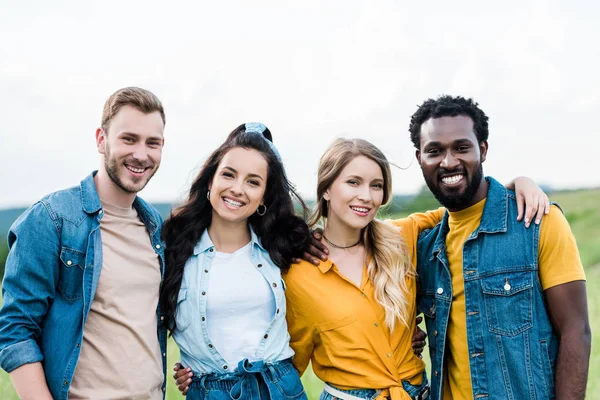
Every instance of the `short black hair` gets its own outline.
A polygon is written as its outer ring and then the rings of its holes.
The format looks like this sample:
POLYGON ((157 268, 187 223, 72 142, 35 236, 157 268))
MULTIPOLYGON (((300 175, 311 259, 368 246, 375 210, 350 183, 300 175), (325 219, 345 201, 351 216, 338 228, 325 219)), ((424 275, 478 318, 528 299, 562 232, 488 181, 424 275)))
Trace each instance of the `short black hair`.
POLYGON ((411 117, 409 129, 411 140, 416 148, 420 149, 420 132, 422 124, 431 118, 438 118, 448 116, 453 117, 461 115, 470 117, 474 123, 474 129, 479 143, 488 140, 489 131, 488 130, 488 116, 478 107, 478 103, 471 99, 467 99, 461 96, 442 95, 436 99, 428 99, 422 103, 411 117))

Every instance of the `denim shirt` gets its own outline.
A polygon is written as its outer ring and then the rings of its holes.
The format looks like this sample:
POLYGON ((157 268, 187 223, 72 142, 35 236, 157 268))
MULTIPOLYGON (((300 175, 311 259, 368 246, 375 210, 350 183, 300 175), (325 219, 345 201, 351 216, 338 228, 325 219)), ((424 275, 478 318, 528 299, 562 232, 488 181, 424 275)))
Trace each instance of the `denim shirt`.
MULTIPOLYGON (((11 227, 8 236, 9 252, 2 286, 3 304, 0 310, 0 367, 8 372, 28 363, 42 362, 47 383, 53 398, 66 400, 80 353, 84 327, 97 287, 102 265, 102 246, 100 234, 100 222, 103 212, 94 181, 95 171, 77 186, 47 195, 23 213, 11 227)), ((133 205, 148 230, 154 250, 159 255, 162 276, 164 276, 164 253, 160 237, 161 217, 155 209, 137 196, 133 205)), ((163 323, 164 319, 157 308, 158 321, 157 332, 163 357, 163 375, 166 370, 166 330, 163 323)))
MULTIPOLYGON (((215 253, 215 248, 206 230, 196 245, 192 255, 185 264, 182 282, 177 301, 176 321, 177 327, 173 336, 180 349, 182 366, 189 367, 197 374, 221 373, 229 373, 227 363, 212 344, 208 335, 207 320, 207 296, 208 290, 219 290, 208 285, 211 266, 215 253)), ((267 281, 275 299, 276 309, 274 316, 259 344, 255 358, 269 364, 291 357, 294 353, 289 345, 290 339, 287 328, 286 316, 285 286, 281 276, 281 271, 272 261, 268 253, 262 246, 256 234, 251 229, 251 247, 250 254, 251 262, 267 281)))
MULTIPOLYGON (((554 376, 558 347, 558 338, 554 333, 544 301, 544 295, 538 275, 538 256, 539 226, 534 224, 527 228, 517 220, 517 206, 514 192, 508 190, 494 179, 488 177, 489 187, 486 201, 479 227, 468 237, 463 248, 463 270, 467 331, 467 335, 473 398, 506 399, 554 399, 554 376)), ((425 315, 432 367, 432 399, 442 398, 442 382, 444 373, 447 329, 452 298, 452 282, 446 252, 446 236, 449 232, 447 212, 442 221, 436 227, 421 234, 418 241, 418 272, 419 278, 418 309, 425 315)))

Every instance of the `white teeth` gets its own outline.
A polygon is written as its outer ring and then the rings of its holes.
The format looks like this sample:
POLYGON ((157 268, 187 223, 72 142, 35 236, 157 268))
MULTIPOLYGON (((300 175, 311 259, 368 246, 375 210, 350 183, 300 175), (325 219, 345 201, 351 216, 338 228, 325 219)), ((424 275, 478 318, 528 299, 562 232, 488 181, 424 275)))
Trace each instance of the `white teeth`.
POLYGON ((138 173, 143 173, 145 169, 143 168, 136 168, 128 166, 126 166, 126 168, 133 172, 138 173))
POLYGON ((367 208, 355 207, 351 207, 351 209, 353 209, 355 211, 362 213, 366 213, 370 210, 367 208))
POLYGON ((227 198, 223 198, 224 202, 225 202, 236 207, 240 207, 244 204, 243 203, 232 200, 227 198))
POLYGON ((442 178, 443 183, 451 185, 458 183, 459 181, 463 179, 463 175, 461 174, 457 175, 451 176, 450 177, 446 177, 442 178))

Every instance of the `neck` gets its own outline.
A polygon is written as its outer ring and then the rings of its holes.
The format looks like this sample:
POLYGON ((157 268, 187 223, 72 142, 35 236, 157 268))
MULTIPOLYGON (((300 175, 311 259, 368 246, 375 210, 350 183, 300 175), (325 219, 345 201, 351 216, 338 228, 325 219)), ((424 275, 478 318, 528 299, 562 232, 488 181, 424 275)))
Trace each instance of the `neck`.
POLYGON ((483 176, 480 185, 475 193, 467 203, 463 206, 459 208, 451 209, 447 209, 451 212, 454 212, 463 210, 468 208, 478 203, 487 197, 488 190, 489 184, 487 180, 483 176))
POLYGON ((217 251, 227 253, 232 253, 246 245, 251 239, 250 231, 247 220, 236 222, 223 221, 223 220, 215 216, 213 211, 213 216, 211 224, 208 229, 208 233, 217 251))
POLYGON ((348 227, 347 225, 339 223, 332 219, 327 219, 327 222, 325 226, 324 233, 328 240, 336 245, 340 247, 345 247, 354 245, 360 240, 361 236, 361 230, 348 227))
POLYGON ((109 203, 122 208, 131 208, 137 194, 138 193, 130 193, 125 191, 117 186, 108 175, 105 169, 101 168, 94 178, 95 184, 99 198, 109 203))

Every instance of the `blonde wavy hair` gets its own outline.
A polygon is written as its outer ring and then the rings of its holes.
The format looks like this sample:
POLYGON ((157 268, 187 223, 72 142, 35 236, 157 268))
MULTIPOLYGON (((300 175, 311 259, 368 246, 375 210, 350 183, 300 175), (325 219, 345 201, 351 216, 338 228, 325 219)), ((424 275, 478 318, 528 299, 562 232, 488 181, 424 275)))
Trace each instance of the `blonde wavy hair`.
MULTIPOLYGON (((399 228, 379 220, 373 219, 362 231, 362 241, 367 252, 367 270, 369 278, 374 284, 376 301, 385 308, 385 323, 392 331, 398 319, 408 328, 408 310, 411 303, 407 280, 415 277, 415 271, 399 228)), ((347 165, 355 158, 359 156, 364 156, 374 161, 380 166, 384 180, 383 191, 383 206, 389 202, 392 188, 390 164, 384 154, 375 146, 366 140, 358 139, 336 139, 321 157, 318 170, 317 199, 316 208, 309 221, 309 225, 313 226, 322 221, 326 223, 328 212, 328 202, 322 197, 347 165)))

